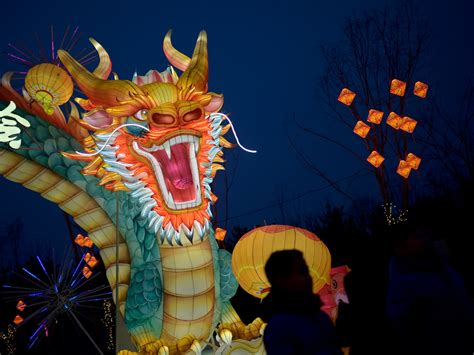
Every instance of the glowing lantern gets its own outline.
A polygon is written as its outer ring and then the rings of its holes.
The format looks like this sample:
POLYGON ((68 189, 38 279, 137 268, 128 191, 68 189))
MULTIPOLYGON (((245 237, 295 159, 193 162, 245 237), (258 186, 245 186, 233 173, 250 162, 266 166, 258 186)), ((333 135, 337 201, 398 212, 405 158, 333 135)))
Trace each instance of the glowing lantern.
POLYGON ((350 106, 352 103, 356 95, 355 93, 350 90, 346 88, 343 88, 338 98, 338 101, 348 106, 350 106))
POLYGON ((365 138, 369 132, 370 130, 370 126, 369 126, 362 121, 358 121, 355 126, 353 130, 353 132, 360 136, 360 137, 365 138))
POLYGON ((421 162, 421 158, 411 153, 408 153, 406 160, 406 161, 410 166, 413 169, 417 170, 421 162))
POLYGON ((403 177, 407 179, 410 174, 411 170, 412 169, 409 163, 408 163, 404 160, 400 160, 400 162, 397 168, 396 172, 403 177))
POLYGON ((330 279, 331 257, 328 249, 322 241, 314 234, 304 229, 282 225, 272 225, 257 228, 245 234, 238 242, 232 254, 232 269, 241 287, 247 292, 257 298, 264 298, 270 289, 270 285, 265 274, 264 267, 268 259, 273 252, 281 250, 296 249, 302 252, 307 263, 313 280, 313 292, 316 293, 326 284, 328 284, 330 279))
POLYGON ((17 325, 21 324, 24 320, 20 315, 18 315, 14 318, 13 322, 16 326, 17 325))
POLYGON ((394 112, 390 112, 390 113, 387 118, 386 123, 396 130, 398 130, 403 121, 403 119, 398 115, 394 112))
POLYGON ((26 307, 26 303, 23 303, 25 302, 21 300, 19 301, 18 302, 16 306, 16 309, 20 311, 24 311, 24 310, 26 307))
POLYGON ((82 247, 85 247, 92 248, 94 244, 90 238, 89 237, 85 237, 81 234, 78 234, 76 238, 75 239, 75 243, 82 247))
POLYGON ((73 94, 73 84, 72 80, 65 70, 56 65, 48 63, 43 63, 30 68, 25 78, 25 89, 33 100, 39 103, 47 114, 52 115, 54 112, 54 108, 67 102, 73 94))
POLYGON ((92 274, 92 271, 88 268, 90 267, 85 266, 82 271, 84 277, 88 279, 92 274))
POLYGON ((90 253, 86 253, 83 258, 84 260, 90 268, 91 268, 95 267, 98 263, 98 260, 90 253))
POLYGON ((404 96, 405 94, 406 86, 406 82, 397 79, 393 79, 391 82, 390 91, 391 94, 399 96, 404 96))
POLYGON ((216 228, 215 234, 215 238, 220 241, 224 241, 226 233, 226 230, 221 228, 216 228))
POLYGON ((422 82, 418 81, 415 84, 413 94, 421 98, 426 98, 428 89, 429 87, 428 85, 422 82))
POLYGON ((417 124, 417 122, 416 120, 409 117, 404 117, 402 120, 400 126, 399 124, 399 129, 409 133, 413 133, 417 124))
POLYGON ((380 124, 382 120, 384 112, 373 109, 372 108, 369 112, 367 119, 367 121, 376 124, 380 124))
POLYGON ((370 155, 368 156, 367 161, 375 167, 377 168, 382 164, 385 159, 385 158, 376 151, 374 151, 376 150, 372 151, 370 155))

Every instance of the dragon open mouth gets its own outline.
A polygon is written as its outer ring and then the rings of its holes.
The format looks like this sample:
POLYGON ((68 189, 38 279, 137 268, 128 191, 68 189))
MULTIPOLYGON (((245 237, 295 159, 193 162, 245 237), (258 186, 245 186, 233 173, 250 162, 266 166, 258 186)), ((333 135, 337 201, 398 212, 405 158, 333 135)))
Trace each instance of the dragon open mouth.
POLYGON ((197 153, 199 150, 199 137, 192 135, 180 135, 169 139, 160 145, 153 145, 149 148, 142 147, 135 141, 132 146, 138 154, 146 158, 152 166, 164 201, 167 207, 172 210, 181 210, 199 206, 202 202, 197 159, 197 153))

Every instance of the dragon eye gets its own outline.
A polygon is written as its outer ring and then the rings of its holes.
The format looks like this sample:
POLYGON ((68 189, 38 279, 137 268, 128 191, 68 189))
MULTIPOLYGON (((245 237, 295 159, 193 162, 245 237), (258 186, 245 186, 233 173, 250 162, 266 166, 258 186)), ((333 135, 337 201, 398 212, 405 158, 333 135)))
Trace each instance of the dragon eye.
POLYGON ((142 110, 140 110, 135 113, 134 117, 141 121, 143 121, 147 120, 148 110, 144 109, 142 110))

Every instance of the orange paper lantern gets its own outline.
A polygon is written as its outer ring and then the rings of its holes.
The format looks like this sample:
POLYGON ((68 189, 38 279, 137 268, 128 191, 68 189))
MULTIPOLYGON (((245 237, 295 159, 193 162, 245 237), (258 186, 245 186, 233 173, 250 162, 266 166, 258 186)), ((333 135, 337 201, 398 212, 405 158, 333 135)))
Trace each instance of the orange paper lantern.
POLYGON ((227 230, 217 227, 215 233, 215 238, 220 241, 223 241, 225 239, 226 231, 227 230))
POLYGON ((400 162, 399 164, 396 172, 403 177, 407 179, 410 174, 411 170, 412 169, 409 163, 408 163, 404 160, 400 160, 400 162))
POLYGON ((82 271, 83 272, 83 276, 88 279, 92 274, 92 271, 88 268, 90 267, 85 266, 82 271))
POLYGON ((76 238, 75 239, 75 243, 82 247, 85 247, 92 248, 94 244, 92 240, 88 237, 84 237, 82 234, 78 234, 76 238))
POLYGON ((397 130, 398 130, 403 121, 403 119, 398 115, 394 112, 390 112, 390 113, 387 118, 386 123, 393 128, 397 130))
POLYGON ((408 153, 406 160, 406 161, 410 166, 413 169, 417 170, 421 162, 421 158, 420 158, 414 154, 410 153, 408 153))
POLYGON ((360 137, 365 138, 369 132, 370 130, 370 126, 369 126, 362 121, 358 121, 355 126, 353 130, 353 132, 360 136, 360 137))
POLYGON ((18 302, 16 306, 16 309, 20 311, 24 311, 24 310, 26 307, 26 303, 23 303, 25 302, 21 300, 19 301, 18 302))
POLYGON ((426 98, 428 89, 429 88, 428 84, 422 83, 424 82, 417 81, 414 86, 414 92, 413 90, 414 95, 415 95, 421 98, 426 98))
POLYGON ((92 268, 96 266, 98 262, 98 260, 90 253, 86 253, 83 258, 84 260, 90 268, 92 268))
POLYGON ((376 151, 374 151, 376 150, 372 151, 370 155, 368 156, 367 161, 375 167, 377 168, 382 164, 385 159, 385 158, 376 151))
POLYGON ((367 121, 376 124, 380 124, 382 120, 384 112, 373 109, 372 108, 369 112, 367 119, 367 121))
POLYGON ((406 116, 406 117, 403 118, 399 126, 399 129, 409 133, 413 133, 417 124, 417 122, 416 120, 406 116))
POLYGON ((399 96, 404 96, 405 94, 406 86, 406 82, 396 79, 391 80, 390 93, 399 96))
POLYGON ((350 90, 346 88, 343 88, 338 98, 338 101, 348 106, 350 106, 352 103, 356 95, 355 93, 350 90))
POLYGON ((18 315, 14 318, 13 322, 16 326, 17 325, 21 324, 24 320, 20 315, 18 315))

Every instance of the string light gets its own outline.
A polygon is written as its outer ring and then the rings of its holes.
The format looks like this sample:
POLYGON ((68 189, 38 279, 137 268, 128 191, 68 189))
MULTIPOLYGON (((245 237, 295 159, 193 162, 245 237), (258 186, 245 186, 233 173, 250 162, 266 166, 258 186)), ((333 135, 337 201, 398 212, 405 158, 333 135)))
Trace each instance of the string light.
POLYGON ((105 326, 106 332, 106 346, 107 350, 111 350, 112 352, 115 348, 114 333, 114 320, 112 308, 112 302, 109 300, 105 300, 103 303, 104 312, 104 316, 102 320, 102 322, 105 326))
POLYGON ((382 206, 384 210, 384 215, 389 226, 408 221, 407 220, 408 210, 400 209, 397 208, 397 206, 390 202, 391 203, 386 203, 382 205, 382 206))
POLYGON ((3 340, 6 346, 7 354, 11 355, 15 354, 16 350, 16 343, 15 339, 16 337, 16 328, 12 325, 8 325, 8 328, 6 333, 0 332, 0 339, 3 340))

